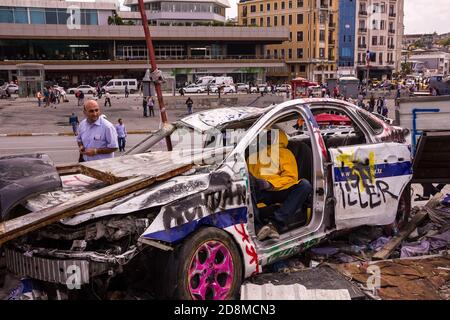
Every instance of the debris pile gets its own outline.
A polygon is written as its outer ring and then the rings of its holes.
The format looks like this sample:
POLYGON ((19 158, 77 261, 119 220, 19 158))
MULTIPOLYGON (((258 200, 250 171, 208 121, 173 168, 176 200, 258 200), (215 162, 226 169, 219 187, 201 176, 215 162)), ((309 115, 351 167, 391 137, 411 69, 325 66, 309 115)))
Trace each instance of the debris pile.
MULTIPOLYGON (((326 289, 335 290, 348 289, 352 299, 419 299, 446 300, 450 299, 450 194, 436 194, 424 207, 414 207, 411 211, 411 220, 395 235, 388 235, 385 227, 362 227, 334 237, 290 259, 276 262, 265 269, 266 273, 251 278, 247 283, 263 285, 268 283, 285 286, 299 284, 309 289, 326 289), (333 278, 344 277, 346 281, 337 283, 329 278, 333 278), (362 292, 362 297, 351 293, 362 292)), ((265 286, 257 294, 267 294, 265 286)), ((291 288, 283 290, 294 290, 291 288)))

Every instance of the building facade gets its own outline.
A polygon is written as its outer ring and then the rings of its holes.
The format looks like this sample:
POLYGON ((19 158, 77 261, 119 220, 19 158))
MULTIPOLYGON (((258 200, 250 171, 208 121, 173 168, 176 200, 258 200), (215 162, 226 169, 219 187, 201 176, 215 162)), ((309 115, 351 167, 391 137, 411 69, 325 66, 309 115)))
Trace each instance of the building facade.
POLYGON ((435 51, 414 51, 412 55, 409 56, 408 62, 412 64, 413 71, 429 76, 434 75, 441 75, 446 76, 450 74, 450 53, 435 51))
POLYGON ((355 61, 356 20, 356 0, 339 0, 339 42, 338 47, 339 51, 338 62, 338 70, 340 75, 354 75, 355 61))
MULTIPOLYGON (((226 21, 225 14, 226 8, 230 8, 228 0, 184 0, 180 1, 160 0, 144 0, 144 8, 150 25, 167 26, 192 26, 210 24, 222 24, 226 21)), ((129 7, 131 11, 127 12, 124 11, 119 14, 125 21, 132 21, 137 24, 141 23, 138 0, 125 0, 124 5, 129 7)))
POLYGON ((356 0, 356 30, 355 53, 355 73, 361 80, 365 78, 391 78, 394 72, 400 71, 401 67, 401 57, 402 43, 404 31, 403 19, 404 15, 404 0, 356 0), (367 62, 367 52, 371 52, 371 58, 369 64, 367 62), (369 72, 369 77, 366 73, 369 72))
MULTIPOLYGON (((118 9, 113 3, 102 3, 68 2, 53 0, 40 1, 22 0, 2 0, 0 7, 0 79, 7 81, 15 80, 22 63, 42 64, 47 80, 70 86, 84 83, 88 84, 113 78, 142 78, 148 66, 146 44, 142 26, 132 25, 109 25, 110 18, 118 9), (72 5, 79 6, 80 24, 76 29, 70 25, 71 17, 67 10, 72 5)), ((158 66, 168 78, 174 78, 179 85, 192 81, 203 75, 224 75, 233 76, 236 82, 263 81, 267 68, 281 68, 286 65, 282 59, 265 56, 265 46, 280 43, 288 39, 289 35, 287 28, 265 27, 257 30, 249 27, 163 26, 150 26, 158 66)))
POLYGON ((314 81, 320 82, 336 76, 337 65, 338 23, 338 0, 241 0, 238 4, 238 20, 240 25, 258 27, 281 26, 289 28, 289 39, 281 44, 267 46, 265 56, 276 58, 280 57, 286 60, 287 68, 272 70, 267 73, 276 81, 281 81, 299 77, 304 77, 314 81))

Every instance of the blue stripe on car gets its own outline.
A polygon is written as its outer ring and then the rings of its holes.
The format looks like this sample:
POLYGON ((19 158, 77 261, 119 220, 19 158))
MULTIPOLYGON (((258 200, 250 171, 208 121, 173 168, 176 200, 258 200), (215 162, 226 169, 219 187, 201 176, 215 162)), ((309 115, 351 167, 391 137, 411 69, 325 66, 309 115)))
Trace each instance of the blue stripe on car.
POLYGON ((181 240, 187 236, 199 227, 203 225, 212 226, 222 229, 233 225, 247 222, 247 208, 245 207, 231 209, 209 215, 200 219, 188 222, 182 225, 174 227, 169 229, 143 235, 144 238, 163 241, 171 243, 181 240))
MULTIPOLYGON (((408 175, 412 175, 412 166, 410 160, 405 162, 381 164, 375 165, 375 178, 382 178, 399 176, 408 175)), ((356 170, 355 168, 353 171, 348 167, 334 167, 335 182, 340 182, 350 180, 357 180, 357 175, 355 174, 356 170)), ((364 170, 369 171, 369 166, 363 166, 364 170)), ((366 176, 362 178, 367 178, 366 176)))

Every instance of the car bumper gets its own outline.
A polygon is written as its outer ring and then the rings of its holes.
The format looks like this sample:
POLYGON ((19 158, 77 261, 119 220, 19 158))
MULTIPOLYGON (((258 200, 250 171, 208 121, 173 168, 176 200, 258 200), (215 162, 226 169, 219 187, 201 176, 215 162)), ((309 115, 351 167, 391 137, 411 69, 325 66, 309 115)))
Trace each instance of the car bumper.
POLYGON ((64 251, 35 248, 25 251, 15 248, 5 248, 5 257, 7 269, 11 272, 21 277, 27 277, 56 284, 63 284, 72 283, 73 276, 76 272, 76 279, 80 285, 88 284, 90 278, 106 273, 117 268, 125 264, 138 253, 136 248, 128 251, 121 255, 107 255, 91 252, 64 251), (46 251, 48 250, 48 256, 35 256, 34 252, 46 251))

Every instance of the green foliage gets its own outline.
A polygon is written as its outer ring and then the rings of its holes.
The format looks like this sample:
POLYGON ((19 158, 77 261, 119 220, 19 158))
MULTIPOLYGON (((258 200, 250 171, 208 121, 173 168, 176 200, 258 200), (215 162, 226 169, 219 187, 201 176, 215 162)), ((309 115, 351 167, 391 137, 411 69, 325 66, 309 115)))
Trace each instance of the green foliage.
POLYGON ((412 66, 410 62, 403 62, 401 65, 401 74, 404 76, 412 73, 412 66))
POLYGON ((450 37, 446 39, 443 39, 440 44, 444 46, 445 47, 446 47, 450 46, 450 37))
MULTIPOLYGON (((109 16, 108 19, 108 24, 111 25, 124 25, 123 19, 115 12, 114 12, 113 16, 109 16)), ((130 24, 130 22, 134 25, 134 21, 133 23, 131 20, 128 24, 130 24)))

